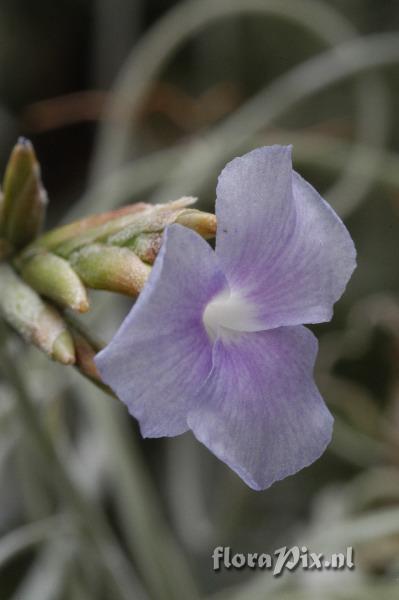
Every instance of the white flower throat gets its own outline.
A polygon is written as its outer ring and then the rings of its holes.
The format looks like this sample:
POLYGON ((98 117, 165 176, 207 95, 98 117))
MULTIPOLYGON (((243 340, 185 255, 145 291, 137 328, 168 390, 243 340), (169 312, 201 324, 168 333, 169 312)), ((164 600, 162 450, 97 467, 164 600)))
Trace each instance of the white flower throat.
POLYGON ((212 341, 219 337, 225 337, 231 335, 232 332, 247 332, 261 330, 261 326, 257 321, 254 307, 248 300, 238 293, 229 290, 225 290, 217 295, 207 304, 203 314, 203 322, 208 335, 212 341))

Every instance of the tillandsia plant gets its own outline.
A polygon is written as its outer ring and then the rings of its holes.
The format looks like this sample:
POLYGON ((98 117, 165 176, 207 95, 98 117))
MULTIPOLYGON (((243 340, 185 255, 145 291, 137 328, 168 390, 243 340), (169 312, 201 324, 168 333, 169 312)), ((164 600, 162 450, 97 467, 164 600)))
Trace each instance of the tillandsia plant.
POLYGON ((93 359, 101 346, 72 317, 73 312, 84 313, 90 309, 88 288, 109 290, 136 298, 144 287, 161 244, 164 229, 171 223, 179 223, 192 229, 207 238, 216 236, 216 216, 189 207, 195 202, 195 198, 182 198, 164 205, 134 204, 109 212, 94 215, 40 235, 47 203, 47 196, 41 180, 40 168, 31 143, 22 137, 13 149, 4 177, 0 208, 0 315, 29 342, 37 346, 51 358, 66 365, 74 365, 95 382, 103 386, 93 359))
POLYGON ((44 207, 40 176, 31 146, 26 142, 18 143, 7 170, 2 215, 2 245, 7 261, 0 268, 3 290, 0 306, 4 317, 29 340, 63 363, 76 363, 85 375, 110 387, 138 420, 143 437, 175 436, 191 429, 196 437, 229 466, 253 489, 262 489, 314 462, 323 452, 331 439, 333 419, 315 385, 313 372, 318 340, 304 325, 331 320, 333 305, 343 292, 355 266, 355 246, 341 220, 319 194, 292 169, 291 147, 272 146, 258 149, 230 162, 220 175, 217 191, 216 216, 187 207, 195 200, 187 197, 164 205, 135 204, 110 213, 90 217, 37 237, 37 227, 22 231, 27 225, 21 215, 10 227, 10 206, 25 202, 27 193, 35 207, 33 214, 44 207), (90 308, 86 287, 105 289, 139 298, 112 340, 101 352, 91 339, 63 318, 65 308, 83 312, 90 308), (204 239, 214 237, 217 229, 215 252, 204 239), (23 161, 24 154, 30 155, 29 177, 23 161), (10 188, 6 181, 10 178, 19 183, 10 188), (24 184, 24 177, 36 183, 24 184))

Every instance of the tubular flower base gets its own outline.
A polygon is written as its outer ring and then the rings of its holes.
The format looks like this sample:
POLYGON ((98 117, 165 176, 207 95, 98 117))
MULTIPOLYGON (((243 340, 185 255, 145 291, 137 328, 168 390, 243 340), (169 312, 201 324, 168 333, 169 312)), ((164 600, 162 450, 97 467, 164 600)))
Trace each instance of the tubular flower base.
POLYGON ((96 356, 95 361, 102 377, 139 421, 143 437, 175 436, 191 429, 197 438, 230 467, 252 488, 260 490, 312 463, 322 454, 331 439, 333 420, 314 383, 313 369, 317 351, 317 339, 303 324, 331 320, 333 305, 342 294, 355 266, 355 247, 343 223, 319 194, 292 169, 290 147, 273 146, 258 149, 229 163, 220 175, 217 191, 216 213, 218 225, 215 252, 196 232, 175 223, 168 226, 161 249, 148 280, 136 303, 109 345, 96 356))

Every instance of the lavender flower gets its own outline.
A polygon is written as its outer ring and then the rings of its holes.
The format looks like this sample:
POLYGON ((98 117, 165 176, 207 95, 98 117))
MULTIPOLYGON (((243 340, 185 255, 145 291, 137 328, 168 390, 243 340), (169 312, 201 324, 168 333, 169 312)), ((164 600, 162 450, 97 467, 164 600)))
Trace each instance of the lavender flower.
POLYGON ((260 490, 312 463, 322 454, 331 439, 333 420, 314 382, 313 371, 318 341, 303 324, 331 320, 333 303, 341 296, 355 266, 355 247, 343 223, 317 192, 292 169, 290 147, 271 146, 255 150, 229 163, 219 177, 216 208, 218 226, 215 252, 198 234, 179 225, 171 225, 166 232, 162 248, 143 292, 111 342, 95 359, 102 376, 137 419, 144 437, 174 436, 191 429, 197 438, 241 477, 252 488, 260 490))

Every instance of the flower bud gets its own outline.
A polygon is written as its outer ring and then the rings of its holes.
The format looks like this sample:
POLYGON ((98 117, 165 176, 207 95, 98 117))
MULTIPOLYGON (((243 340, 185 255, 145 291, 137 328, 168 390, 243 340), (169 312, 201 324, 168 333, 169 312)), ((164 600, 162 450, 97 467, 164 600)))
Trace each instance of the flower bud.
POLYGON ((151 269, 145 264, 129 249, 103 245, 104 244, 92 244, 74 253, 70 257, 70 264, 86 285, 91 288, 111 291, 124 294, 135 297, 139 294, 147 280, 151 269))
MULTIPOLYGON (((212 214, 193 209, 183 209, 173 213, 168 216, 169 224, 177 223, 187 227, 195 231, 205 239, 209 239, 215 237, 216 233, 216 216, 212 214)), ((153 264, 162 244, 163 231, 150 233, 148 232, 139 234, 129 241, 127 245, 140 259, 149 264, 153 264)), ((108 241, 115 243, 122 238, 122 231, 117 238, 116 234, 113 238, 108 241)))
POLYGON ((73 341, 62 318, 57 311, 44 302, 36 292, 22 281, 9 265, 2 263, 0 267, 0 285, 1 289, 0 300, 0 312, 2 316, 27 342, 35 345, 56 361, 66 365, 75 363, 75 353, 73 341))
POLYGON ((47 249, 60 256, 67 259, 74 253, 90 245, 98 243, 117 246, 125 246, 131 248, 144 262, 153 263, 160 248, 164 229, 169 225, 176 222, 186 226, 196 231, 206 239, 214 237, 216 229, 216 216, 187 207, 195 202, 195 198, 189 197, 184 197, 178 200, 166 204, 154 205, 140 203, 131 205, 109 212, 92 216, 53 230, 38 239, 25 250, 28 255, 42 249, 47 249))
POLYGON ((185 226, 195 231, 205 239, 210 239, 215 237, 217 224, 215 214, 207 213, 193 209, 187 209, 180 212, 177 216, 174 222, 185 226))
POLYGON ((20 138, 13 150, 6 169, 3 185, 4 196, 1 221, 1 235, 9 241, 15 249, 24 247, 38 235, 41 229, 47 203, 47 195, 41 181, 40 168, 32 144, 24 138, 20 138))
POLYGON ((76 354, 75 349, 74 342, 68 330, 63 330, 54 341, 52 348, 51 358, 56 361, 62 364, 67 365, 75 364, 76 358, 76 354))
POLYGON ((162 244, 163 233, 142 233, 135 237, 129 245, 128 247, 143 261, 149 264, 153 264, 159 252, 160 248, 162 244))
MULTIPOLYGON (((118 217, 110 216, 114 213, 107 213, 110 218, 104 220, 100 215, 97 216, 100 223, 92 227, 85 218, 83 226, 83 230, 71 237, 67 238, 59 244, 53 246, 53 252, 67 259, 73 252, 96 242, 103 242, 116 233, 129 228, 132 223, 141 222, 142 215, 152 211, 152 205, 142 204, 140 205, 133 205, 120 210, 118 217)), ((74 224, 77 230, 83 225, 80 221, 74 224)), ((71 228, 69 231, 72 231, 72 226, 65 226, 71 228)))
POLYGON ((70 308, 75 311, 80 312, 87 312, 89 309, 89 301, 85 287, 79 277, 74 271, 68 262, 62 258, 50 253, 43 253, 18 261, 17 265, 24 280, 40 294, 52 300, 63 307, 70 308))
MULTIPOLYGON (((73 241, 73 247, 82 245, 86 241, 90 242, 95 240, 97 235, 106 235, 131 221, 131 216, 139 213, 150 207, 150 204, 140 203, 128 205, 115 210, 89 216, 60 227, 51 230, 40 237, 28 250, 45 249, 53 251, 63 245, 73 241)), ((60 254, 66 254, 61 251, 60 254)))
POLYGON ((192 197, 184 197, 175 201, 164 204, 155 205, 146 211, 140 214, 129 224, 104 239, 107 244, 119 246, 129 246, 137 236, 143 233, 162 233, 167 226, 175 222, 181 213, 185 211, 187 206, 192 204, 197 200, 192 197))

